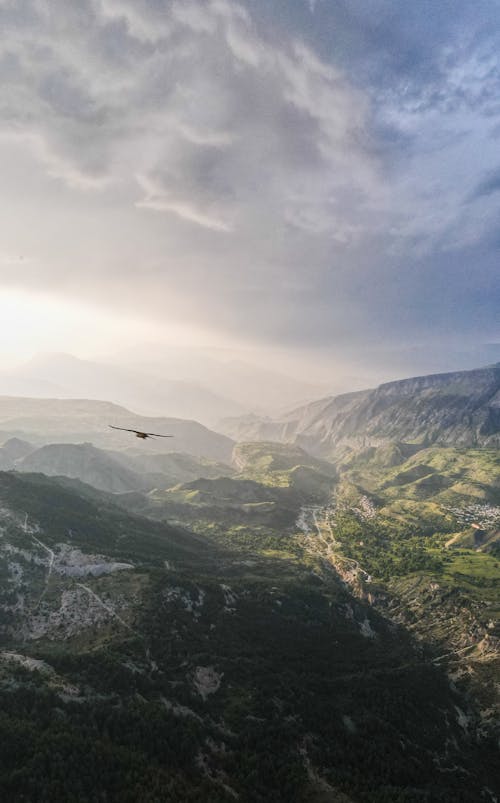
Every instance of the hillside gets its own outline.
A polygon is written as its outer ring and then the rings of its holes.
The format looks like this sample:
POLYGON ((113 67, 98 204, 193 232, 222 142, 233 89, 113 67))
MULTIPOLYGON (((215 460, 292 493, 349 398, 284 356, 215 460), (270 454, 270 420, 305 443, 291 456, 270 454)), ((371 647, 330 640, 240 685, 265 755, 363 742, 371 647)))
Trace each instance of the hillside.
POLYGON ((496 725, 500 707, 495 687, 500 655, 500 609, 497 589, 499 581, 500 467, 498 450, 430 447, 395 442, 345 454, 335 467, 310 456, 295 445, 263 443, 237 444, 232 458, 241 471, 231 479, 202 480, 139 497, 119 497, 119 503, 157 519, 178 521, 220 544, 251 556, 262 553, 302 562, 306 553, 320 560, 361 599, 386 618, 409 629, 418 641, 436 650, 435 655, 450 659, 449 677, 471 678, 464 686, 470 699, 479 698, 486 713, 476 717, 488 733, 496 725), (310 485, 303 482, 304 476, 315 481, 310 485))
POLYGON ((34 450, 34 446, 26 441, 14 437, 9 439, 0 446, 0 453, 9 457, 11 460, 15 461, 23 458, 30 454, 34 450))
POLYGON ((293 526, 302 505, 325 502, 330 497, 337 472, 332 464, 312 457, 297 446, 267 442, 236 444, 233 453, 232 476, 222 475, 201 478, 150 492, 146 495, 123 495, 116 502, 130 509, 156 519, 174 519, 199 532, 231 532, 236 539, 248 538, 251 542, 260 528, 267 528, 269 532, 278 532, 280 528, 289 528, 293 526))
POLYGON ((350 477, 387 499, 413 499, 420 500, 431 499, 440 504, 469 503, 500 504, 500 452, 496 450, 480 450, 436 447, 435 446, 419 450, 413 455, 390 467, 380 465, 378 457, 379 448, 368 458, 362 452, 343 465, 350 468, 350 477))
POLYGON ((470 697, 482 700, 482 727, 497 729, 500 721, 500 703, 497 683, 500 670, 500 458, 498 450, 430 447, 408 456, 408 449, 394 443, 391 448, 385 445, 352 455, 338 464, 339 481, 329 505, 315 510, 314 521, 318 537, 311 526, 310 514, 303 519, 304 543, 315 554, 323 556, 359 598, 368 600, 375 609, 396 623, 404 625, 420 642, 434 645, 443 664, 447 663, 450 680, 466 684, 470 697))
POLYGON ((290 485, 290 473, 299 467, 306 468, 332 478, 335 474, 335 470, 331 463, 313 457, 299 447, 289 444, 270 442, 260 442, 238 443, 233 450, 232 460, 234 467, 244 475, 269 482, 274 485, 279 484, 280 477, 284 484, 290 485))
POLYGON ((8 470, 14 468, 16 461, 23 458, 34 450, 34 446, 26 441, 14 437, 6 440, 0 447, 0 470, 8 470))
POLYGON ((155 432, 174 434, 174 439, 151 439, 140 444, 145 454, 170 451, 183 452, 216 460, 229 461, 234 443, 228 438, 210 430, 195 421, 173 418, 146 417, 137 415, 118 405, 109 402, 80 399, 42 399, 7 397, 0 397, 0 431, 5 439, 14 436, 35 444, 92 442, 97 447, 108 449, 123 449, 135 444, 132 434, 109 429, 109 424, 155 432))
POLYGON ((35 450, 23 458, 16 460, 14 466, 16 471, 42 473, 48 476, 63 476, 78 479, 98 489, 113 493, 124 493, 130 491, 151 489, 155 483, 145 474, 135 472, 122 464, 104 451, 99 449, 88 443, 82 444, 50 444, 35 450))
POLYGON ((313 454, 326 457, 334 455, 342 450, 398 441, 426 446, 432 444, 474 447, 495 447, 500 445, 500 363, 481 369, 420 377, 385 384, 374 390, 359 392, 322 400, 295 410, 282 419, 274 421, 252 418, 232 419, 221 424, 220 429, 238 440, 251 437, 255 440, 274 439, 298 444, 313 454))
POLYGON ((208 478, 214 478, 222 476, 231 476, 234 470, 229 464, 210 459, 177 452, 145 454, 143 449, 131 447, 123 450, 107 452, 117 461, 138 473, 145 473, 151 476, 158 476, 160 482, 166 487, 170 487, 175 484, 192 481, 201 477, 208 478))
POLYGON ((105 499, 94 501, 39 475, 0 473, 1 538, 0 543, 0 686, 2 754, 0 788, 7 800, 89 801, 99 799, 123 803, 150 800, 220 803, 234 800, 308 803, 351 800, 357 803, 475 801, 493 799, 495 784, 495 757, 488 733, 478 723, 476 705, 460 688, 452 686, 430 647, 416 640, 407 628, 383 617, 368 601, 355 598, 323 559, 297 547, 294 553, 224 548, 176 527, 129 515, 105 499))

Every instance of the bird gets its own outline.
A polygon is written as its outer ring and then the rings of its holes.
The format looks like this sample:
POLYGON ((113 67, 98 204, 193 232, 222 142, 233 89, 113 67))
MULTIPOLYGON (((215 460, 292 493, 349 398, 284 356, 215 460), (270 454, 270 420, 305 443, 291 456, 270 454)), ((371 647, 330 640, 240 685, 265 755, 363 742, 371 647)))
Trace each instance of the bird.
POLYGON ((175 436, 168 434, 162 434, 154 433, 139 431, 134 429, 130 429, 119 427, 112 425, 107 425, 111 428, 128 432, 131 432, 135 434, 137 438, 144 439, 153 437, 157 437, 170 438, 175 436))

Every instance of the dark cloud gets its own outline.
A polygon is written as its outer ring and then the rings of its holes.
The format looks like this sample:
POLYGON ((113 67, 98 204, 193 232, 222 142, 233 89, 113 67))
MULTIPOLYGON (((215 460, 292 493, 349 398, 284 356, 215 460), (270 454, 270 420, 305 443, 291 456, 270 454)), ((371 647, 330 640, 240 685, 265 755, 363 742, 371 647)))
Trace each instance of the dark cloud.
POLYGON ((476 199, 489 196, 499 191, 500 191, 500 167, 498 167, 492 171, 479 182, 473 191, 471 198, 476 199))
MULTIPOLYGON (((494 64, 500 38, 499 14, 497 0, 480 0, 473 4, 466 0, 421 0, 417 3, 400 3, 395 0, 338 0, 334 3, 318 2, 308 25, 302 15, 298 25, 307 32, 325 59, 334 59, 353 72, 355 80, 380 92, 393 92, 422 107, 428 104, 450 104, 452 96, 472 99, 470 82, 474 80, 474 75, 463 76, 466 80, 459 84, 455 82, 453 72, 472 58, 482 65, 482 87, 476 86, 477 93, 485 94, 498 80, 498 65, 494 64), (493 63, 489 70, 484 67, 491 57, 493 63)), ((307 4, 301 0, 294 0, 294 4, 306 14, 307 4)))

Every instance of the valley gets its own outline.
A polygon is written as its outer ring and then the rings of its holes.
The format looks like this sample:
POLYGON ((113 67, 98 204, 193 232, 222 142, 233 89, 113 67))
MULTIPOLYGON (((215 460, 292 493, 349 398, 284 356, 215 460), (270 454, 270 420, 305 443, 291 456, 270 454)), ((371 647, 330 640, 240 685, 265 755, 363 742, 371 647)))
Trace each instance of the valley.
POLYGON ((378 803, 472 803, 498 800, 497 744, 500 724, 498 690, 500 658, 500 460, 497 448, 449 444, 388 440, 381 444, 339 448, 327 461, 296 444, 262 440, 235 443, 226 462, 214 458, 210 441, 199 456, 131 447, 113 448, 68 442, 40 445, 21 438, 16 416, 0 455, 6 470, 0 471, 0 734, 24 749, 5 751, 0 764, 0 787, 9 800, 95 801, 94 789, 102 789, 101 801, 270 801, 378 803))
MULTIPOLYGON (((234 551, 199 536, 125 515, 114 506, 85 502, 50 479, 5 474, 0 477, 2 502, 23 499, 25 514, 3 507, 1 552, 7 584, 2 599, 2 725, 27 736, 27 717, 37 717, 36 751, 40 757, 53 750, 61 728, 65 734, 64 783, 51 759, 47 785, 57 800, 57 789, 78 781, 83 796, 81 766, 73 768, 71 755, 78 743, 95 766, 83 765, 90 783, 98 767, 105 774, 122 760, 135 767, 142 784, 168 799, 188 794, 195 799, 283 799, 312 800, 321 793, 354 795, 355 800, 390 800, 409 783, 411 762, 426 768, 436 800, 454 790, 459 800, 474 800, 482 785, 463 795, 458 780, 461 772, 474 782, 474 743, 459 722, 466 716, 471 733, 479 733, 474 706, 463 690, 452 690, 430 648, 417 642, 404 625, 386 617, 358 589, 366 579, 354 564, 343 578, 336 556, 295 546, 296 555, 287 555, 283 545, 234 551), (168 752, 168 776, 159 769, 155 737, 168 752), (106 732, 84 748, 84 734, 107 721, 106 732), (386 759, 380 766, 380 724, 384 722, 386 759), (58 501, 58 523, 50 524, 51 498, 58 501), (460 769, 451 787, 445 768, 456 764, 460 769), (185 742, 183 759, 167 733, 185 742), (125 738, 124 723, 134 734, 134 746, 125 738), (148 741, 141 740, 142 722, 148 722, 148 741), (446 741, 438 750, 436 739, 446 733, 446 741), (401 739, 411 761, 401 757, 401 739), (439 761, 438 770, 428 761, 431 754, 439 761), (95 750, 107 756, 105 769, 95 750), (343 761, 332 764, 332 749, 343 761), (412 705, 411 724, 403 714, 412 705), (65 714, 52 721, 51 710, 65 714), (390 681, 390 710, 385 701, 390 681), (439 695, 439 717, 435 708, 435 694, 439 695), (416 705, 423 719, 415 721, 416 705)), ((331 523, 320 506, 300 511, 316 526, 317 539, 328 544, 331 523)), ((481 767, 487 767, 490 735, 486 727, 481 738, 481 767)), ((120 786, 125 801, 138 793, 120 786)), ((36 765, 30 766, 30 777, 36 782, 36 765)), ((4 774, 2 787, 13 790, 4 774)))
POLYGON ((500 803, 500 228, 500 0, 0 0, 0 323, 0 803, 500 803))

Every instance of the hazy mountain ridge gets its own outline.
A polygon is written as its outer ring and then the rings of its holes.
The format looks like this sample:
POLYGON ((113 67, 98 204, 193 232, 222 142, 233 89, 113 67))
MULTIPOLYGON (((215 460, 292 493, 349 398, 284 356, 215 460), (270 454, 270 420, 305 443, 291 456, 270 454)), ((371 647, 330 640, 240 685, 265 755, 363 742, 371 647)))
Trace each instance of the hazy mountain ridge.
POLYGON ((151 476, 157 475, 163 482, 172 484, 182 482, 187 482, 201 477, 206 478, 215 478, 221 476, 231 476, 234 470, 231 465, 207 458, 177 452, 144 454, 144 449, 129 448, 124 450, 108 452, 114 459, 138 473, 145 473, 151 476))
POLYGON ((247 409, 261 412, 265 410, 278 412, 292 405, 297 406, 328 392, 329 383, 310 382, 304 376, 304 371, 300 369, 299 378, 282 373, 278 370, 256 364, 230 354, 223 349, 215 356, 210 349, 178 347, 155 349, 154 345, 146 350, 140 346, 136 352, 128 348, 126 354, 119 355, 120 363, 144 368, 153 373, 190 381, 197 380, 203 387, 207 387, 224 396, 235 401, 247 409))
POLYGON ((140 410, 143 415, 158 415, 160 411, 165 411, 166 416, 199 420, 209 426, 223 416, 240 414, 246 410, 244 406, 192 380, 177 380, 136 368, 83 360, 68 354, 49 354, 37 355, 14 371, 0 373, 0 394, 50 398, 75 398, 82 397, 114 402, 140 410))
POLYGON ((34 451, 35 447, 30 443, 16 437, 8 439, 0 448, 0 454, 7 456, 13 461, 22 459, 34 451))
POLYGON ((142 443, 145 453, 176 451, 227 462, 231 458, 233 441, 225 436, 210 430, 197 422, 183 419, 139 416, 121 406, 110 402, 81 399, 38 399, 0 396, 0 431, 7 435, 16 436, 38 445, 57 442, 65 443, 91 442, 96 446, 107 449, 125 448, 133 443, 134 434, 110 429, 108 425, 113 424, 118 426, 174 435, 172 439, 152 439, 142 443))
POLYGON ((49 476, 56 476, 61 475, 71 478, 78 479, 98 489, 114 493, 122 493, 134 490, 147 490, 155 486, 145 473, 140 474, 123 465, 117 460, 102 450, 98 449, 88 442, 83 444, 50 444, 37 449, 30 454, 15 462, 15 470, 25 472, 39 472, 49 476))
MULTIPOLYGON (((278 440, 295 442, 314 454, 329 456, 340 448, 356 448, 396 441, 428 445, 432 444, 492 447, 500 445, 500 363, 488 367, 469 371, 412 378, 384 384, 374 390, 362 391, 316 402, 293 411, 280 421, 252 420, 251 431, 255 440, 268 440, 270 430, 278 440)), ((248 436, 249 422, 246 418, 223 423, 220 430, 231 432, 236 440, 240 431, 248 436)))
POLYGON ((97 489, 110 493, 126 493, 136 491, 147 491, 156 487, 167 488, 179 483, 192 481, 202 477, 211 478, 222 476, 231 476, 233 470, 230 465, 183 453, 144 453, 144 449, 128 448, 120 451, 102 450, 90 444, 54 443, 38 447, 17 438, 11 438, 0 447, 0 470, 14 470, 18 472, 33 472, 79 480, 97 489))
POLYGON ((0 372, 0 395, 48 398, 90 398, 114 402, 139 411, 142 415, 194 419, 209 427, 225 417, 242 415, 251 411, 277 413, 288 403, 300 404, 321 392, 321 386, 311 384, 239 361, 225 362, 204 356, 194 359, 189 349, 184 355, 182 348, 178 355, 166 355, 165 359, 149 362, 147 358, 138 363, 94 362, 63 353, 41 353, 9 372, 0 372))

